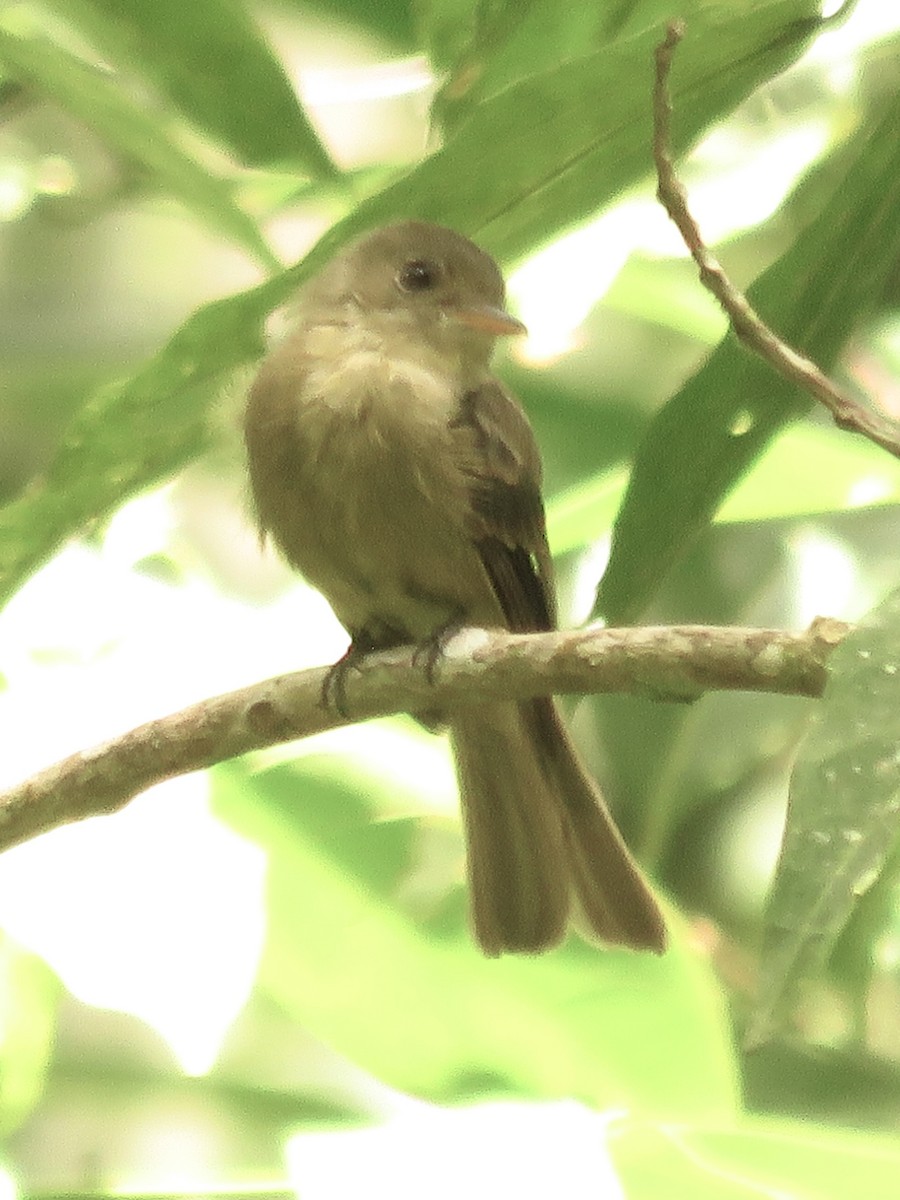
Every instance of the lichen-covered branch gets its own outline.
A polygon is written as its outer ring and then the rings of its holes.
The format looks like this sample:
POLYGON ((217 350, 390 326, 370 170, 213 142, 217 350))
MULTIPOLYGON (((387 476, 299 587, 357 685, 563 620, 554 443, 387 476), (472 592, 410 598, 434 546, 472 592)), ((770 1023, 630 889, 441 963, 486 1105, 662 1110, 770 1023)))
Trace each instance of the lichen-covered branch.
POLYGON ((277 677, 152 721, 99 746, 75 754, 0 795, 0 851, 65 823, 117 810, 150 785, 256 750, 357 721, 404 711, 449 711, 455 706, 495 698, 520 699, 554 693, 626 692, 685 702, 713 690, 759 691, 815 697, 824 690, 827 657, 849 629, 841 621, 819 620, 803 635, 763 629, 704 627, 633 627, 522 635, 466 629, 451 640, 432 681, 410 651, 400 650, 372 655, 347 674, 345 694, 349 719, 320 704, 326 670, 315 669, 277 677))

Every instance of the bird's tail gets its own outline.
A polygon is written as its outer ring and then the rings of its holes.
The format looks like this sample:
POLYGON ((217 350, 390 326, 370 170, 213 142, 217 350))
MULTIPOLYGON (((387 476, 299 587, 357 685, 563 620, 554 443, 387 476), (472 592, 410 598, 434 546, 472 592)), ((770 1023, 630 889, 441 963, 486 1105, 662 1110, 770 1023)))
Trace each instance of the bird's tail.
POLYGON ((537 953, 558 943, 564 936, 574 898, 591 931, 604 942, 660 952, 665 948, 665 926, 657 902, 624 844, 597 787, 581 763, 551 699, 541 699, 521 704, 503 703, 455 711, 451 728, 466 834, 471 901, 476 937, 489 956, 506 952, 537 953))

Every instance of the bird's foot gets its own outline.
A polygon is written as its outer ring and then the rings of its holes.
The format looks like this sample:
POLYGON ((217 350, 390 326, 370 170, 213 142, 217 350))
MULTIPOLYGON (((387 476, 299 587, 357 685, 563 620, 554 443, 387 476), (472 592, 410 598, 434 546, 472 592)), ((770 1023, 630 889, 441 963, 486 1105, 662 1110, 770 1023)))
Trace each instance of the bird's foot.
POLYGON ((359 669, 363 660, 371 654, 408 644, 409 639, 401 633, 386 625, 374 624, 361 630, 351 633, 351 643, 342 657, 330 667, 326 675, 321 690, 320 703, 323 708, 336 711, 347 720, 351 718, 346 699, 346 681, 351 669, 359 669))
POLYGON ((354 637, 345 653, 329 669, 321 686, 320 705, 327 710, 334 710, 346 719, 350 718, 346 697, 346 683, 349 672, 355 667, 358 669, 361 660, 377 648, 366 637, 354 637))
POLYGON ((424 668, 424 673, 430 685, 435 683, 437 669, 443 657, 448 644, 464 625, 461 615, 457 614, 436 630, 423 641, 418 644, 413 654, 413 665, 418 668, 424 668))

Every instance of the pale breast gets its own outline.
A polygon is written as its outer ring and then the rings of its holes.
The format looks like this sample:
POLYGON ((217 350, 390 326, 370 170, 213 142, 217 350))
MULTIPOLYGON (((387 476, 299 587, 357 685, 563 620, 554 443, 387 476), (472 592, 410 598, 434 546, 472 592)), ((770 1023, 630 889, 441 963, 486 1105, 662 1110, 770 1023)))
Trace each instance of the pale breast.
POLYGON ((292 556, 305 575, 328 596, 342 621, 352 627, 367 623, 373 614, 421 639, 457 613, 484 622, 493 603, 480 561, 466 531, 469 479, 455 459, 449 424, 458 409, 460 387, 447 372, 405 357, 388 357, 364 344, 340 355, 339 368, 322 356, 307 366, 295 409, 295 426, 302 465, 295 498, 308 514, 318 514, 312 527, 307 522, 301 544, 292 556))

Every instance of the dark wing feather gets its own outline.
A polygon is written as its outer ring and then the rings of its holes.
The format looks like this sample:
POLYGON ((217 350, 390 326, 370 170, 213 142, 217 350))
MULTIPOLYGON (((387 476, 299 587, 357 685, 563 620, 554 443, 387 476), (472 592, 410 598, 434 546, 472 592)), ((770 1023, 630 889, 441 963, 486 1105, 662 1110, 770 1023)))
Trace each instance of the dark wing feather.
POLYGON ((470 531, 510 629, 519 632, 549 629, 555 626, 554 586, 541 495, 541 466, 539 453, 529 422, 516 400, 495 379, 464 395, 452 424, 460 464, 470 481, 470 531))

